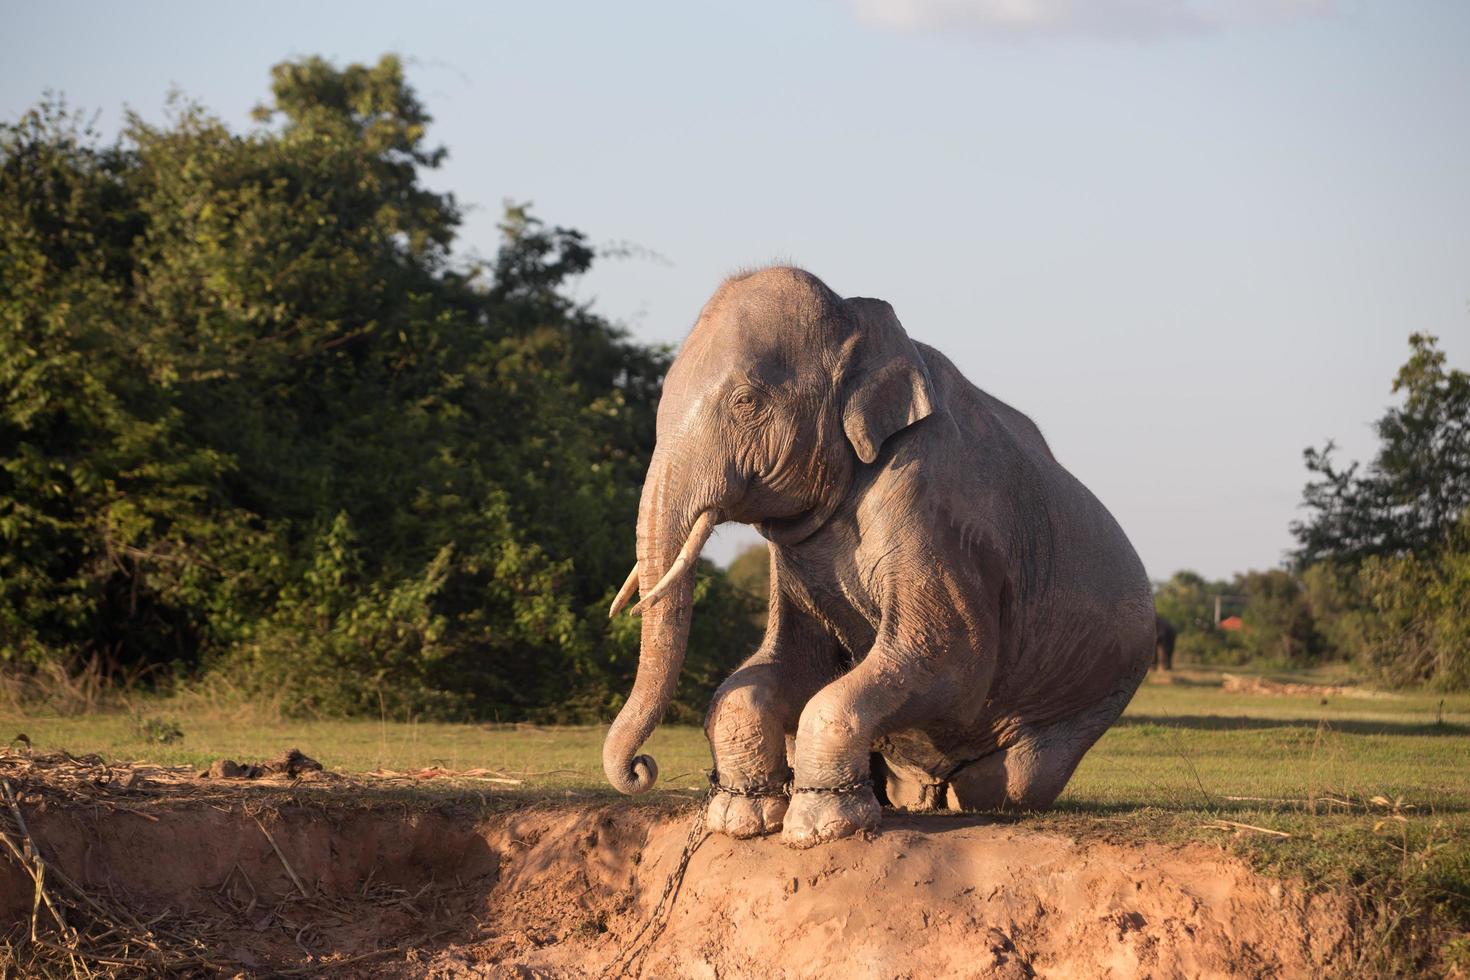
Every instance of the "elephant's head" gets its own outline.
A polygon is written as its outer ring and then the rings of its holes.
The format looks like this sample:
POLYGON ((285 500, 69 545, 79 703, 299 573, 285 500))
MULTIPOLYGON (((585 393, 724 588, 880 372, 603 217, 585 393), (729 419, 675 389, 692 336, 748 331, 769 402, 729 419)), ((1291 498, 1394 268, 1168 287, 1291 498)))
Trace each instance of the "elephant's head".
POLYGON ((691 617, 693 566, 715 526, 727 520, 748 523, 779 544, 795 544, 819 529, 850 489, 856 467, 874 463, 885 440, 933 412, 935 398, 925 365, 888 304, 875 299, 841 299, 815 277, 798 269, 778 267, 730 278, 709 301, 666 376, 657 419, 657 442, 642 492, 637 531, 637 564, 612 606, 614 616, 636 588, 642 597, 634 612, 643 615, 639 665, 634 688, 604 742, 604 770, 612 786, 629 795, 650 790, 658 774, 653 758, 635 754, 667 710, 683 662, 691 617))

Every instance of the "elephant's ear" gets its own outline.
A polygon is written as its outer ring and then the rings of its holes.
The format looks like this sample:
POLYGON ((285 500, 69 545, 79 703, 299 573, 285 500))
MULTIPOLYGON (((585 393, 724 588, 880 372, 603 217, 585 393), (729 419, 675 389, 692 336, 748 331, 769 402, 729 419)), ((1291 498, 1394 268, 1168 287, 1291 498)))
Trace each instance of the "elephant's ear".
POLYGON ((883 443, 892 435, 930 415, 937 407, 932 382, 920 354, 901 326, 891 306, 880 299, 854 298, 845 300, 857 328, 843 350, 840 385, 844 429, 849 441, 863 463, 874 463, 883 443))

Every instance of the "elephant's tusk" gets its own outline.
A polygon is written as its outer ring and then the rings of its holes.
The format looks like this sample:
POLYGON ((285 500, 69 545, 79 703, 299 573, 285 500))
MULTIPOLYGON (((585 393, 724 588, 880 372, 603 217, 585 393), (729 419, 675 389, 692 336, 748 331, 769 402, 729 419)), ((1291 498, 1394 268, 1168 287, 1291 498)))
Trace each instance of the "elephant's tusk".
POLYGON ((701 512, 678 555, 665 574, 651 590, 643 595, 640 601, 632 610, 632 615, 640 615, 642 611, 655 605, 663 596, 694 563, 716 526, 716 512, 712 509, 701 512))
POLYGON ((614 618, 624 606, 637 589, 639 580, 639 565, 635 563, 625 582, 621 587, 611 605, 609 612, 609 619, 614 618))

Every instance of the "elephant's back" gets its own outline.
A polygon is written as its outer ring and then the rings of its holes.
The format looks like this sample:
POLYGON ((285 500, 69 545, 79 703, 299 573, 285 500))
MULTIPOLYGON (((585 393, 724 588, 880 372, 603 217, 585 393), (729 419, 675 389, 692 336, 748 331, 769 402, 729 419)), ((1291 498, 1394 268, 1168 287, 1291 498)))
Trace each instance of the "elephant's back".
POLYGON ((970 440, 989 441, 1003 438, 1028 455, 1054 461, 1054 457, 1039 427, 1030 417, 980 388, 967 378, 947 356, 929 345, 915 342, 936 389, 939 402, 946 407, 953 421, 970 440))
POLYGON ((940 398, 970 459, 960 479, 974 485, 966 495, 971 500, 995 500, 995 481, 1006 482, 1007 518, 1019 540, 1013 542, 1017 559, 1045 561, 1049 574, 1030 577, 1050 588, 1084 589, 1101 599, 1148 607, 1136 616, 1153 621, 1151 590, 1143 565, 1125 532, 1102 502, 1054 456, 1038 425, 1029 416, 970 382, 946 356, 928 345, 918 344, 940 398), (1140 591, 1149 598, 1145 604, 1138 601, 1140 591))
POLYGON ((1006 687, 1012 704, 1036 699, 1051 709, 1125 687, 1130 695, 1152 656, 1155 633, 1152 589, 1140 557, 1116 519, 1096 496, 1055 458, 1039 428, 1027 415, 971 383, 943 353, 919 344, 938 394, 972 459, 960 477, 971 487, 961 495, 997 512, 977 515, 975 519, 1008 528, 1014 643, 1006 644, 1015 662, 1002 665, 1000 684, 1006 687))

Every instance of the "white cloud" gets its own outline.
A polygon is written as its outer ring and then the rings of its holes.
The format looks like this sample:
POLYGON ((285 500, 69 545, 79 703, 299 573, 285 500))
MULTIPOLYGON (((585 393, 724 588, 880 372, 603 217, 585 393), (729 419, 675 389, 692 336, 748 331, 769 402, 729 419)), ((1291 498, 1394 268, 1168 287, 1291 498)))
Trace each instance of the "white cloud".
POLYGON ((847 0, 861 20, 877 27, 913 31, 967 32, 975 35, 1008 37, 1077 36, 1121 38, 1145 38, 1202 32, 1332 12, 1336 0, 847 0))

